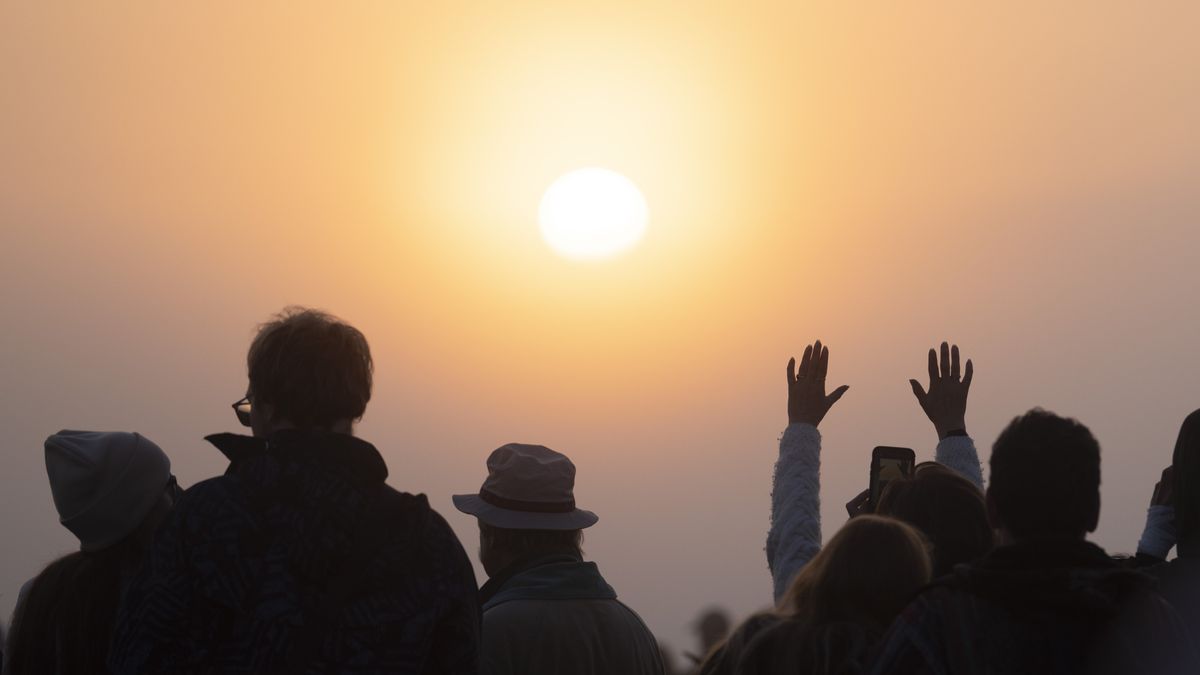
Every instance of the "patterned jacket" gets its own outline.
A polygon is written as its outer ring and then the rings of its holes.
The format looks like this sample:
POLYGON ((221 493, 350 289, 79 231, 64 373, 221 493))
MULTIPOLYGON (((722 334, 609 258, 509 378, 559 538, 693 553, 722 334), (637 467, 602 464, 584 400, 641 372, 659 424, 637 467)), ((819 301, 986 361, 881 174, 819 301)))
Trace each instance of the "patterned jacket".
POLYGON ((972 565, 960 565, 952 576, 938 581, 896 618, 879 651, 872 673, 876 675, 967 675, 1179 674, 1200 672, 1193 646, 1177 614, 1153 589, 1153 580, 1133 570, 1122 569, 1097 546, 1081 540, 1046 539, 1002 546, 972 565))
POLYGON ((128 589, 118 614, 109 664, 115 674, 194 673, 477 673, 480 620, 474 572, 462 546, 442 517, 430 508, 425 497, 398 492, 385 485, 388 468, 373 445, 348 435, 288 430, 264 440, 227 433, 207 437, 232 462, 225 474, 189 488, 158 534, 146 564, 128 589))

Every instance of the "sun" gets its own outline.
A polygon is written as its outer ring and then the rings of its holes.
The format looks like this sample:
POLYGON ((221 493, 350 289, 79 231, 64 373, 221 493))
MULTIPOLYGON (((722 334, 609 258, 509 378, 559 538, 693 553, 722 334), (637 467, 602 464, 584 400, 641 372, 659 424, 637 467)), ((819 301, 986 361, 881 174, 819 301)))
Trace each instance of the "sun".
POLYGON ((566 257, 578 260, 597 260, 611 257, 634 246, 643 236, 648 218, 648 211, 645 199, 635 184, 622 174, 603 168, 581 168, 562 175, 549 186, 542 197, 539 208, 539 223, 544 238, 551 248, 566 257))

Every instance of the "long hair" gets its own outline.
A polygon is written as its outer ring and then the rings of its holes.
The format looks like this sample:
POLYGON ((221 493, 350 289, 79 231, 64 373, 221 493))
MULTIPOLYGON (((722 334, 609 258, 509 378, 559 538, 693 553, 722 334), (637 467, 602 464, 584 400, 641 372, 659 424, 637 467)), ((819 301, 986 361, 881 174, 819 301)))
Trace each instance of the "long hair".
POLYGON ((753 672, 833 674, 860 672, 865 666, 865 657, 895 617, 930 580, 932 568, 926 539, 917 529, 898 520, 877 516, 860 516, 849 521, 803 569, 792 582, 776 611, 785 619, 752 644, 746 657, 748 662, 761 664, 753 672))
POLYGON ((142 563, 158 525, 166 518, 179 495, 173 479, 168 490, 153 507, 135 531, 118 543, 97 551, 71 553, 52 562, 32 580, 26 593, 15 609, 7 641, 5 675, 29 675, 91 673, 107 673, 106 661, 117 611, 123 588, 142 563))
POLYGON ((980 489, 958 473, 940 464, 930 462, 918 466, 913 476, 890 481, 879 502, 876 513, 895 518, 914 526, 930 540, 934 576, 939 577, 951 572, 956 565, 975 561, 990 551, 994 545, 994 532, 989 522, 984 495, 980 489))
POLYGON ((848 521, 818 554, 812 558, 791 583, 780 604, 779 611, 783 616, 811 625, 839 622, 848 622, 883 630, 931 577, 932 569, 926 538, 912 526, 891 518, 865 515, 848 521))
POLYGON ((96 552, 74 552, 52 562, 32 581, 26 595, 16 609, 8 640, 7 675, 70 673, 103 673, 124 578, 132 572, 143 556, 142 544, 131 537, 113 546, 96 552))

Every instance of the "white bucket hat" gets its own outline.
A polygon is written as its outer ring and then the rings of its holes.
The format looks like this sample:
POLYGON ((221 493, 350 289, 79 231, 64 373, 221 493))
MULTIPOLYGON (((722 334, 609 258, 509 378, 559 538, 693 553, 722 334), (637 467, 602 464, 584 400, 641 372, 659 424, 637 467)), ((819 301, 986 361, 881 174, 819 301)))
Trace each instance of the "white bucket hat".
POLYGON ((158 446, 138 433, 73 431, 63 430, 45 440, 45 461, 52 494, 61 524, 78 537, 83 551, 96 551, 115 544, 134 532, 163 493, 171 478, 170 460, 158 446))
POLYGON ((576 468, 568 457, 543 446, 511 443, 496 449, 487 460, 488 474, 478 494, 453 495, 453 502, 460 511, 474 516, 486 524, 503 529, 574 530, 590 527, 599 520, 593 512, 576 508, 573 492, 576 468))

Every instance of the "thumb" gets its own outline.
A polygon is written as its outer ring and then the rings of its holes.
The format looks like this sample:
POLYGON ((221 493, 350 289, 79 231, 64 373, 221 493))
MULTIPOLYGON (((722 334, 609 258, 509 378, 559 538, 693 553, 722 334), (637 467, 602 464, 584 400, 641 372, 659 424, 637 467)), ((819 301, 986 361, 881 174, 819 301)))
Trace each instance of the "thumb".
POLYGON ((849 388, 848 384, 839 387, 827 396, 827 404, 832 405, 840 399, 849 388))
POLYGON ((919 403, 923 405, 927 395, 924 389, 918 381, 914 379, 909 380, 913 392, 919 403))

